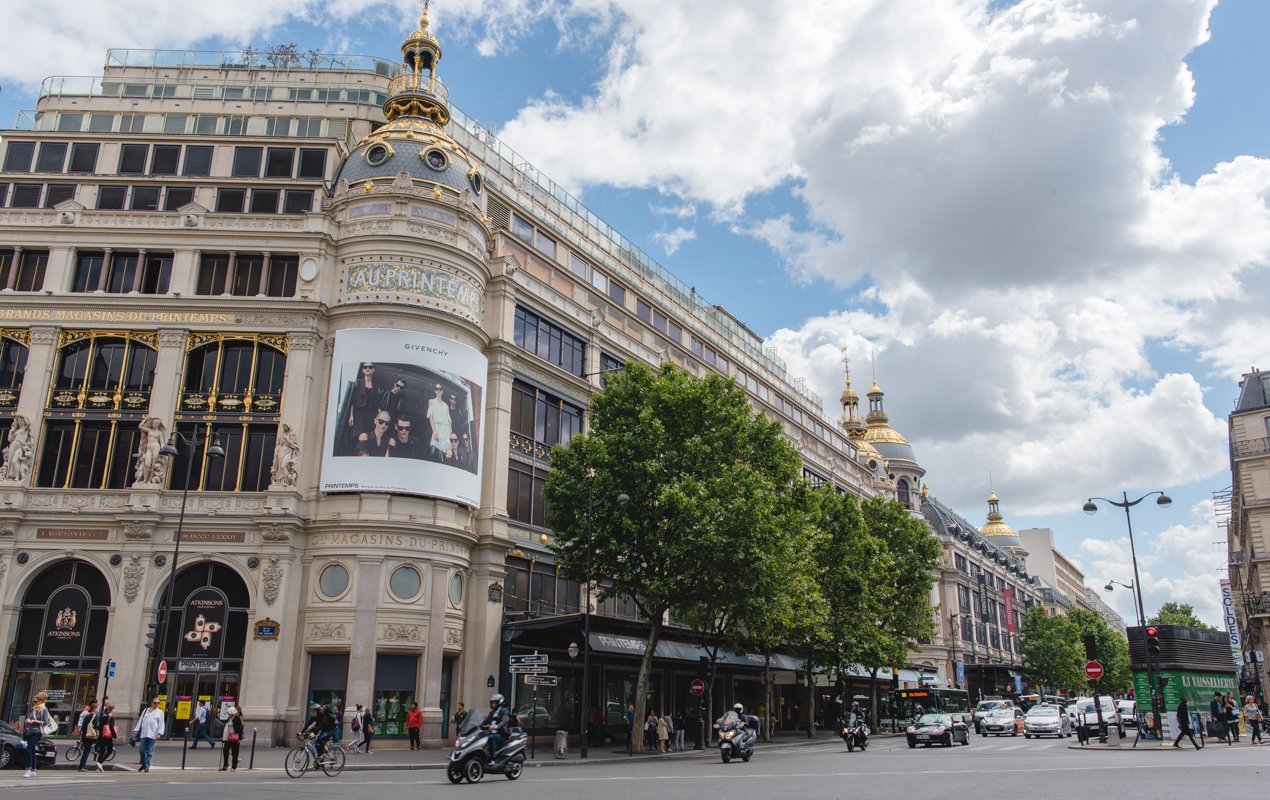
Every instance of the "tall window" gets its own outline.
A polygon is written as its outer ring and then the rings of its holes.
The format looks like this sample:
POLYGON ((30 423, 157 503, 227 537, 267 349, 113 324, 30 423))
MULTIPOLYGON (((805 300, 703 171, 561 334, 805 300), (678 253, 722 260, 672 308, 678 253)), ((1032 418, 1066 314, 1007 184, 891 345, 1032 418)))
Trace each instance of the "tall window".
POLYGON ((48 257, 48 250, 30 250, 0 249, 0 289, 8 288, 17 291, 38 291, 42 289, 48 257))
POLYGON ((204 253, 201 257, 196 288, 196 293, 202 295, 230 294, 237 296, 255 296, 263 294, 276 297, 288 297, 294 295, 298 268, 298 255, 288 254, 231 253, 226 254, 204 253))
MULTIPOLYGON (((271 481, 270 470, 276 439, 287 353, 287 341, 284 335, 192 334, 187 345, 186 378, 176 418, 178 430, 187 436, 219 435, 226 455, 222 459, 206 460, 196 453, 189 489, 199 491, 264 491, 271 481)), ((174 461, 170 484, 183 489, 188 455, 184 450, 174 461)))
POLYGON ((507 573, 504 583, 504 610, 509 613, 527 613, 532 616, 576 613, 579 609, 581 585, 576 581, 563 578, 555 565, 535 560, 513 557, 509 557, 506 562, 507 573))
POLYGON ((29 332, 25 330, 0 330, 0 454, 8 447, 8 436, 23 384, 29 348, 29 332))
POLYGON ((138 425, 148 412, 156 362, 156 333, 66 330, 60 333, 56 370, 45 413, 46 420, 36 485, 57 488, 118 489, 131 485, 135 458, 141 434, 138 425))
POLYGON ((541 494, 550 465, 551 448, 558 444, 566 444, 582 430, 582 408, 521 381, 515 381, 513 385, 508 493, 507 500, 509 517, 516 521, 538 526, 545 526, 545 503, 541 494))
POLYGON ((585 340, 570 333, 544 317, 521 307, 516 307, 514 324, 514 341, 517 346, 575 375, 582 376, 584 369, 585 340))
POLYGON ((107 262, 107 254, 103 252, 84 251, 77 254, 76 268, 71 291, 80 292, 102 291, 112 293, 164 294, 168 292, 173 258, 172 253, 111 252, 107 262))

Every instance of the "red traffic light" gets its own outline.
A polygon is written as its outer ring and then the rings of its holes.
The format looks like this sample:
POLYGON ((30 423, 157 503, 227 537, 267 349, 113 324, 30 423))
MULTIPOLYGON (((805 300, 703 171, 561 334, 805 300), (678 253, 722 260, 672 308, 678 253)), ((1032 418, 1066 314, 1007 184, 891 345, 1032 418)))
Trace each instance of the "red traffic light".
POLYGON ((1152 626, 1148 626, 1145 630, 1147 636, 1151 636, 1153 637, 1157 635, 1157 631, 1156 627, 1152 626))

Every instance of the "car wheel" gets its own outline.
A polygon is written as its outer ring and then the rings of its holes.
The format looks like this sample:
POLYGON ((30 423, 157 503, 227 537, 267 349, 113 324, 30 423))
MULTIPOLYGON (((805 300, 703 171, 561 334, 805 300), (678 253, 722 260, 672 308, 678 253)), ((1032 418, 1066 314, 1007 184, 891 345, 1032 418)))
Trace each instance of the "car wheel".
POLYGON ((908 742, 908 746, 911 750, 916 748, 916 743, 912 741, 908 742))
POLYGON ((1032 735, 1030 734, 1025 733, 1025 739, 1029 739, 1029 741, 1032 737, 1032 735))
POLYGON ((10 746, 4 745, 0 750, 0 769, 6 769, 13 766, 14 756, 14 751, 10 746))

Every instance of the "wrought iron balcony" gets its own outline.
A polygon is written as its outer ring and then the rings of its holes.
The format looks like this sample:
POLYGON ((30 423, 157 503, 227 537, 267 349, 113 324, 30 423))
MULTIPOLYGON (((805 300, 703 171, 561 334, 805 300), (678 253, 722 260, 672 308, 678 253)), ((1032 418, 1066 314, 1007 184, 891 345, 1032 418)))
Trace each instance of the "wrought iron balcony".
POLYGON ((1232 442, 1232 453, 1236 457, 1270 454, 1270 437, 1232 442))

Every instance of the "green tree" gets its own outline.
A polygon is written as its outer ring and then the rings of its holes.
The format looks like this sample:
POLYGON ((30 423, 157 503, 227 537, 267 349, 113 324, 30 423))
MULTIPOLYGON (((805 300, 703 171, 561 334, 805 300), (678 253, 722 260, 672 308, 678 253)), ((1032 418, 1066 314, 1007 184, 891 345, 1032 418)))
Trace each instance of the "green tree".
POLYGON ((1104 668, 1104 676, 1099 682, 1099 691, 1103 693, 1120 693, 1127 692, 1132 682, 1128 644, 1124 636, 1110 628, 1103 618, 1094 612, 1083 609, 1072 609, 1067 616, 1075 623, 1080 644, 1080 653, 1084 654, 1084 636, 1094 635, 1098 660, 1104 668))
POLYGON ((669 364, 657 370, 629 361, 622 371, 610 375, 605 388, 592 399, 590 432, 557 449, 544 491, 548 525, 556 532, 552 548, 565 575, 585 580, 589 563, 591 577, 602 584, 601 598, 616 595, 632 598, 647 625, 647 640, 632 699, 640 721, 644 716, 653 655, 670 609, 692 609, 695 615, 726 592, 744 594, 756 565, 769 569, 789 528, 802 526, 797 505, 790 497, 801 478, 800 459, 779 425, 755 414, 745 393, 730 380, 712 373, 699 379, 669 364), (630 502, 620 508, 608 500, 625 491, 630 502), (588 513, 593 521, 588 538, 588 513), (599 503, 590 511, 593 496, 599 503))
POLYGON ((1165 602, 1157 613, 1148 620, 1149 623, 1159 625, 1173 625, 1196 628, 1207 630, 1217 630, 1217 628, 1201 621, 1197 617, 1191 604, 1175 602, 1165 602))
POLYGON ((1078 627, 1073 619, 1066 615, 1047 616, 1043 608, 1037 606, 1028 611, 1024 616, 1020 638, 1021 654, 1025 670, 1049 692, 1078 687, 1085 681, 1082 668, 1084 652, 1078 627))

